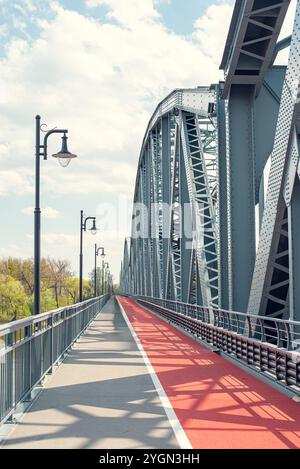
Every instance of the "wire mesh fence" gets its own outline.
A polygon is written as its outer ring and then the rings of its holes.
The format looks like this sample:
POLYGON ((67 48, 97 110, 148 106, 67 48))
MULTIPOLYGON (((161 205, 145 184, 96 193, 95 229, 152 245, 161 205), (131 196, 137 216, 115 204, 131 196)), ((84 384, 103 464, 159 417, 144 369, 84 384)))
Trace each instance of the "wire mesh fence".
POLYGON ((41 382, 47 373, 51 372, 53 368, 82 334, 91 322, 101 310, 109 298, 109 294, 100 297, 91 299, 77 304, 9 323, 0 326, 0 424, 9 418, 18 404, 30 396, 31 391, 41 382))
POLYGON ((221 351, 263 373, 284 385, 291 388, 298 393, 300 392, 300 322, 253 315, 211 308, 207 308, 196 305, 167 300, 148 297, 134 297, 138 302, 153 311, 158 313, 172 323, 180 327, 221 351))

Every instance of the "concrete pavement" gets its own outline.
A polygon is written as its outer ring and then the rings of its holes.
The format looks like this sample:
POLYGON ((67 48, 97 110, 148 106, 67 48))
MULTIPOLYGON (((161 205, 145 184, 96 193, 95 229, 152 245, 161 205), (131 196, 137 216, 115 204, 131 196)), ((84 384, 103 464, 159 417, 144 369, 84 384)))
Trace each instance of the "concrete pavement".
POLYGON ((2 448, 12 449, 81 448, 107 449, 118 448, 122 449, 153 448, 178 448, 178 444, 144 362, 118 307, 116 300, 111 299, 56 372, 47 382, 44 389, 20 423, 11 431, 2 448))

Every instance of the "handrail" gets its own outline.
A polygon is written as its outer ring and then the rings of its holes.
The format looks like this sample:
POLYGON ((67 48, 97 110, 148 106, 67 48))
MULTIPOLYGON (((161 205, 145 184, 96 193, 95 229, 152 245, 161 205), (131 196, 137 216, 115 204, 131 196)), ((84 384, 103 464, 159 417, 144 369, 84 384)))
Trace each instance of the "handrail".
POLYGON ((298 321, 288 320, 276 318, 269 316, 263 316, 249 313, 245 313, 229 310, 212 307, 199 306, 199 305, 171 300, 167 300, 159 298, 154 297, 140 296, 135 296, 135 298, 139 298, 148 299, 157 302, 163 302, 172 303, 176 305, 182 305, 187 306, 193 308, 199 308, 203 310, 209 310, 236 315, 236 314, 240 316, 252 318, 254 319, 271 320, 275 322, 282 323, 286 324, 286 323, 297 326, 300 326, 300 322, 298 321))
POLYGON ((163 317, 173 324, 182 328, 221 352, 229 356, 233 359, 243 363, 252 368, 255 372, 264 374, 267 378, 271 378, 279 385, 297 394, 300 394, 300 322, 222 310, 220 309, 208 308, 176 301, 142 296, 132 296, 137 302, 163 317))
MULTIPOLYGON (((18 320, 13 321, 0 325, 0 337, 9 333, 13 332, 17 330, 21 327, 25 327, 29 324, 39 322, 48 318, 67 309, 70 309, 78 306, 79 303, 74 304, 58 308, 54 310, 36 315, 29 316, 18 320)), ((96 298, 92 298, 84 301, 80 303, 81 306, 90 304, 94 302, 96 298)))

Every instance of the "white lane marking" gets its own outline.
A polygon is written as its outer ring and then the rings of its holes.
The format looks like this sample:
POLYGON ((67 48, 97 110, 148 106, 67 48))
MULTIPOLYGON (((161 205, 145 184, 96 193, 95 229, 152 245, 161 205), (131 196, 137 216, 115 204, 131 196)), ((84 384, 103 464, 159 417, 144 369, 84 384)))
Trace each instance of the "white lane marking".
POLYGON ((181 449, 193 449, 193 448, 180 422, 177 417, 175 412, 171 404, 159 379, 146 353, 140 340, 135 332, 129 319, 121 303, 117 297, 118 303, 123 316, 126 323, 131 333, 142 356, 150 376, 152 380, 160 399, 168 419, 173 430, 176 438, 181 449))

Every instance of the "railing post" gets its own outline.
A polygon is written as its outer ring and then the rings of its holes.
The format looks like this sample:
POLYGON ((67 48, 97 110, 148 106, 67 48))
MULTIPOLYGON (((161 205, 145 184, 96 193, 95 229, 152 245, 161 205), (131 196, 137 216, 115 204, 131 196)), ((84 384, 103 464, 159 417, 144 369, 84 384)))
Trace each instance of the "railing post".
MULTIPOLYGON (((16 349, 13 347, 15 339, 15 334, 16 333, 12 334, 12 342, 11 344, 13 348, 12 351, 12 368, 13 366, 12 373, 12 401, 13 409, 15 410, 17 405, 17 401, 16 396, 17 396, 16 383, 16 349)), ((12 420, 14 420, 13 414, 12 416, 12 420)))
POLYGON ((51 367, 49 373, 52 374, 53 372, 54 359, 54 355, 53 344, 54 346, 53 332, 54 326, 53 328, 54 320, 54 315, 52 315, 50 319, 50 343, 51 351, 50 349, 51 356, 50 354, 51 360, 51 367))
POLYGON ((277 334, 277 348, 280 348, 280 344, 281 338, 280 333, 280 329, 278 325, 277 321, 275 321, 276 330, 277 334))
POLYGON ((285 326, 287 341, 287 350, 292 350, 292 346, 291 331, 291 325, 289 323, 285 322, 285 326))
POLYGON ((266 342, 266 337, 265 328, 264 321, 261 319, 259 319, 259 321, 261 329, 261 340, 262 342, 266 342))
POLYGON ((251 320, 249 316, 246 317, 246 318, 248 326, 248 337, 251 338, 252 338, 252 333, 251 324, 251 320))

